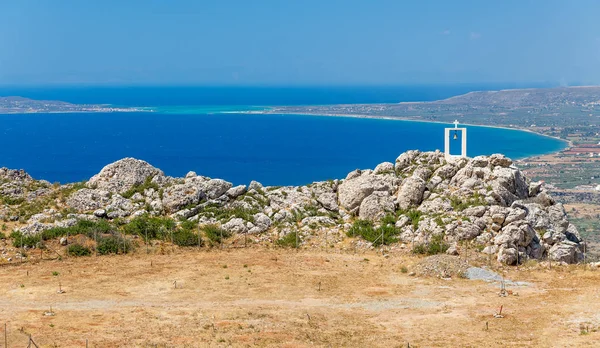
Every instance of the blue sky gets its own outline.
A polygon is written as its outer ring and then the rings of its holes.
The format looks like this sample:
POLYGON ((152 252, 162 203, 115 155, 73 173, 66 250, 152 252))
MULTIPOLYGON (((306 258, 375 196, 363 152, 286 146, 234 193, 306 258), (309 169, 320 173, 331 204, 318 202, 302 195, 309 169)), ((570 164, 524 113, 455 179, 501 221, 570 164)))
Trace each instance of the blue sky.
POLYGON ((548 82, 556 84, 600 84, 600 1, 588 0, 567 1, 541 0, 464 1, 338 0, 30 0, 7 1, 0 2, 0 85, 93 84, 292 85, 321 85, 467 83, 496 82, 548 82))

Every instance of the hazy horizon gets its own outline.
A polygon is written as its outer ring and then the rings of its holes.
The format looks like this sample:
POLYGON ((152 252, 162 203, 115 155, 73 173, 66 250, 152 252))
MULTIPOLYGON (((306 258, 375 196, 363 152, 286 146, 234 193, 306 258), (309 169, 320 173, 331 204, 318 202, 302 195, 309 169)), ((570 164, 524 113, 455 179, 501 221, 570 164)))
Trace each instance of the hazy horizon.
POLYGON ((263 1, 259 2, 232 0, 215 2, 176 0, 167 2, 134 0, 124 2, 111 0, 100 2, 26 0, 0 3, 0 86, 55 86, 60 85, 97 86, 369 86, 475 84, 518 84, 524 86, 543 84, 555 86, 600 84, 600 23, 595 19, 600 3, 589 0, 570 2, 556 0, 506 1, 499 2, 430 0, 412 3, 384 0, 369 2, 354 0, 263 1))

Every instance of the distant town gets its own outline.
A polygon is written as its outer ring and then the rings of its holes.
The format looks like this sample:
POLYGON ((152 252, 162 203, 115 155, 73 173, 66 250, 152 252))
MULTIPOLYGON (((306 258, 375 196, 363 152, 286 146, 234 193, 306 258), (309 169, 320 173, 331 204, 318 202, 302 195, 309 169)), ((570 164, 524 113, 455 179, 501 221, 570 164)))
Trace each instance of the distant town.
POLYGON ((116 107, 107 105, 89 104, 76 104, 60 101, 54 101, 36 100, 20 97, 0 97, 0 114, 13 114, 36 113, 80 113, 103 112, 148 112, 152 110, 146 108, 126 107, 116 107))

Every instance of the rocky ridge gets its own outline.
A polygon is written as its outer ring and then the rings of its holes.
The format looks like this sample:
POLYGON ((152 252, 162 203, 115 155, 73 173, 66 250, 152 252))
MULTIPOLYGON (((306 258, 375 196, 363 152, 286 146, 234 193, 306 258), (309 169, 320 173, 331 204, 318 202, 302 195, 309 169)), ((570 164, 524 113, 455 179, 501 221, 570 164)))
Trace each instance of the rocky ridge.
POLYGON ((511 160, 499 154, 446 160, 442 152, 409 151, 400 155, 395 161, 382 163, 374 169, 352 171, 344 179, 318 182, 303 186, 265 187, 257 182, 234 187, 231 183, 190 173, 183 178, 171 178, 145 161, 127 158, 108 165, 83 185, 53 186, 43 181, 36 181, 22 171, 0 170, 0 192, 4 198, 4 207, 0 212, 7 219, 18 219, 8 200, 41 201, 48 205, 35 214, 27 216, 26 224, 19 229, 24 234, 36 234, 51 227, 72 225, 81 219, 98 220, 128 219, 145 214, 172 217, 178 221, 191 220, 203 225, 215 224, 232 233, 249 235, 257 242, 271 242, 289 233, 299 232, 306 247, 329 245, 347 246, 348 239, 357 247, 372 247, 372 243, 356 238, 349 239, 346 234, 357 220, 369 220, 376 226, 394 221, 395 240, 391 247, 423 245, 440 238, 450 245, 449 253, 456 253, 456 243, 471 243, 484 253, 495 255, 499 262, 512 265, 531 259, 576 263, 583 259, 583 243, 575 226, 568 221, 564 208, 549 195, 541 182, 530 182, 511 160))

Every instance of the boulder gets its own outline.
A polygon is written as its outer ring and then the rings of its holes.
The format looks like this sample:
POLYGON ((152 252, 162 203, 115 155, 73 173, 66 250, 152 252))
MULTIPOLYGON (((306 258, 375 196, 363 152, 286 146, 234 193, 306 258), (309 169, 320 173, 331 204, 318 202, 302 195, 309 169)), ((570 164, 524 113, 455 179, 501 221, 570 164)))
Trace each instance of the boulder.
POLYGON ((253 227, 249 229, 249 233, 251 234, 255 234, 264 232, 268 230, 272 223, 271 219, 265 214, 263 213, 258 213, 253 216, 254 220, 253 227))
POLYGON ((381 219, 386 214, 390 212, 394 212, 396 207, 393 199, 389 192, 385 191, 375 191, 361 202, 359 210, 359 218, 366 220, 377 221, 381 219))
POLYGON ((244 234, 248 232, 246 221, 240 218, 232 218, 232 219, 223 225, 222 226, 223 229, 228 232, 238 234, 244 234))
POLYGON ((379 174, 394 173, 394 164, 390 162, 384 162, 380 164, 376 166, 376 167, 374 170, 374 174, 379 174))
POLYGON ((375 175, 366 172, 349 180, 345 180, 338 188, 338 194, 339 204, 344 208, 349 211, 355 212, 357 210, 364 199, 376 191, 386 191, 390 194, 393 190, 393 184, 390 180, 386 180, 386 176, 375 175))
POLYGON ((498 262, 508 265, 513 265, 517 264, 518 257, 518 253, 517 249, 512 247, 507 247, 501 246, 499 249, 497 258, 498 262))
POLYGON ((551 260, 561 262, 569 263, 574 263, 582 261, 583 255, 579 249, 578 244, 567 240, 562 242, 554 245, 550 248, 549 252, 549 256, 551 260))
POLYGON ((109 203, 110 199, 110 194, 107 190, 93 189, 88 189, 84 188, 77 191, 70 195, 66 202, 68 206, 75 209, 80 212, 93 211, 102 208, 109 203))
POLYGON ((210 179, 209 181, 202 183, 202 187, 204 195, 209 199, 214 199, 220 197, 228 191, 233 185, 225 180, 219 179, 210 179))
POLYGON ((170 212, 175 212, 186 206, 199 204, 202 199, 206 199, 206 196, 196 185, 189 183, 182 184, 178 184, 167 187, 164 191, 163 195, 162 204, 165 209, 170 212))
POLYGON ((246 193, 247 189, 245 185, 237 185, 239 186, 232 187, 226 191, 226 194, 229 198, 234 199, 246 193))
POLYGON ((106 166, 97 174, 90 179, 87 184, 88 187, 105 190, 111 192, 122 193, 134 187, 143 184, 149 178, 156 176, 164 176, 163 172, 144 161, 132 158, 125 158, 106 166))
POLYGON ((398 193, 397 200, 400 209, 407 209, 411 207, 417 206, 421 203, 426 186, 426 182, 419 177, 412 176, 405 179, 398 193))
POLYGON ((327 193, 323 193, 317 198, 317 202, 321 204, 324 208, 330 211, 337 211, 339 210, 339 206, 337 202, 337 194, 333 192, 325 192, 327 193))
POLYGON ((259 182, 255 181, 251 181, 251 182, 248 187, 248 190, 254 190, 258 192, 262 191, 263 189, 263 185, 259 182))
POLYGON ((501 154, 494 154, 489 157, 489 162, 492 166, 509 167, 512 165, 512 160, 508 158, 501 154))

